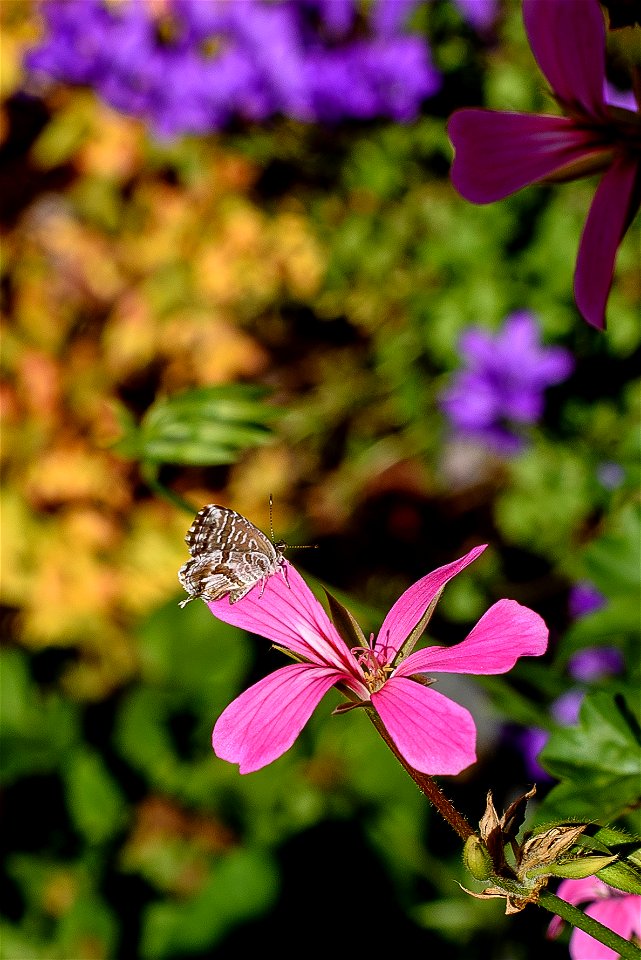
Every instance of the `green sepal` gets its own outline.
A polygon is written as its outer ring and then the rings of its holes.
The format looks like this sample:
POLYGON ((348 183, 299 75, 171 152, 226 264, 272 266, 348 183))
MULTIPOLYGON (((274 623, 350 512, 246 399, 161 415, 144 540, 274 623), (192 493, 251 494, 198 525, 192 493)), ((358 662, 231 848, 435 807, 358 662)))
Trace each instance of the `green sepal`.
POLYGON ((614 861, 617 857, 597 856, 582 856, 563 862, 558 862, 535 868, 527 872, 527 877, 544 876, 556 876, 565 878, 582 879, 593 875, 614 861))
POLYGON ((287 648, 276 644, 272 644, 272 649, 275 649, 289 657, 291 659, 299 663, 307 663, 311 662, 308 659, 301 655, 293 652, 287 648))
POLYGON ((616 860, 599 871, 598 876, 604 882, 627 893, 641 895, 641 838, 618 828, 607 826, 599 827, 593 825, 594 832, 592 836, 584 836, 580 838, 582 844, 616 856, 616 860))
POLYGON ((363 708, 368 706, 368 701, 357 700, 355 701, 350 701, 344 702, 336 706, 332 711, 332 715, 340 715, 351 711, 357 708, 363 708))
POLYGON ((626 893, 641 895, 641 866, 633 860, 629 858, 625 860, 618 860, 602 869, 598 874, 599 878, 609 885, 626 893))
POLYGON ((335 627, 349 649, 359 646, 369 650, 369 645, 359 625, 349 610, 336 598, 324 588, 327 598, 330 610, 330 616, 335 627))

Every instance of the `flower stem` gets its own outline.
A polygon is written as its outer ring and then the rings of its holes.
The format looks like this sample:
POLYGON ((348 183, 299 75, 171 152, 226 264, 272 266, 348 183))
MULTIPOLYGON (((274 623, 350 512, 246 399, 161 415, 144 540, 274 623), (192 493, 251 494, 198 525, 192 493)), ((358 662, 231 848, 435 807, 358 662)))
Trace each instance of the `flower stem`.
POLYGON ((544 890, 539 895, 539 905, 557 915, 570 924, 581 929, 590 936, 609 947, 624 960, 641 960, 641 950, 629 941, 624 939, 610 929, 606 927, 571 904, 548 891, 544 890))
POLYGON ((460 837, 465 842, 474 832, 463 815, 459 813, 432 778, 418 771, 409 764, 399 752, 377 714, 373 710, 367 709, 366 712, 377 731, 400 763, 421 791, 460 837))

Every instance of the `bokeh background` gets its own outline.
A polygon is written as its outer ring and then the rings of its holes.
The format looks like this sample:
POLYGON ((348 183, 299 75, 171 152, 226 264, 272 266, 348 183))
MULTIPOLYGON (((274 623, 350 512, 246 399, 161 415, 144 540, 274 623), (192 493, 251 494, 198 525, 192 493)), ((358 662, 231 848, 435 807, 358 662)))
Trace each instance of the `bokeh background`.
MULTIPOLYGON (((457 642, 495 599, 512 597, 544 615, 552 634, 549 654, 500 678, 439 680, 440 688, 470 707, 479 725, 479 762, 442 786, 473 823, 479 819, 490 787, 500 808, 537 781, 539 804, 557 783, 534 759, 549 732, 570 719, 558 706, 638 670, 638 519, 640 306, 638 222, 620 248, 605 335, 585 325, 570 293, 575 255, 594 181, 535 187, 486 208, 469 205, 450 186, 446 119, 456 107, 482 104, 497 109, 550 110, 545 85, 526 42, 518 0, 497 3, 488 24, 476 23, 469 4, 438 0, 417 5, 407 30, 428 48, 441 85, 413 115, 304 121, 279 112, 260 121, 238 118, 209 133, 163 136, 142 119, 113 109, 87 85, 44 83, 25 69, 25 56, 47 34, 41 8, 25 0, 2 0, 0 179, 3 317, 2 390, 2 704, 3 762, 2 955, 10 960, 223 959, 248 949, 284 954, 385 948, 480 960, 567 956, 567 941, 545 942, 548 915, 533 908, 507 919, 501 901, 480 902, 464 894, 459 840, 426 803, 359 711, 332 718, 338 695, 328 694, 294 747, 272 766, 246 777, 212 754, 209 734, 220 711, 250 683, 284 662, 268 642, 217 623, 201 602, 181 608, 177 570, 187 557, 184 535, 196 510, 210 501, 236 508, 267 532, 272 493, 276 536, 319 548, 288 555, 315 588, 325 584, 373 631, 391 603, 412 581, 482 542, 490 545, 484 556, 446 589, 429 629, 434 642, 457 642), (471 327, 495 333, 516 310, 532 313, 543 345, 570 351, 574 370, 546 390, 542 415, 518 429, 521 449, 509 453, 455 430, 439 400, 465 364, 459 337, 471 327), (611 652, 590 671, 571 669, 573 655, 597 647, 611 652)), ((626 90, 626 40, 623 31, 609 35, 611 81, 626 90)), ((149 2, 147 15, 162 21, 167 9, 149 2)))

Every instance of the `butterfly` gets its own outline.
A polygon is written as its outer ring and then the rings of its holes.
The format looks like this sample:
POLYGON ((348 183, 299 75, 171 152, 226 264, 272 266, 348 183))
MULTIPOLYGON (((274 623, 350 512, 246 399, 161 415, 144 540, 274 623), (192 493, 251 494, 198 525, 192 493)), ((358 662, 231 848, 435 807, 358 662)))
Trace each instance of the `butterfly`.
POLYGON ((257 583, 261 583, 261 596, 268 578, 279 571, 287 582, 284 554, 287 544, 270 539, 252 523, 238 512, 215 504, 210 504, 203 507, 197 514, 185 537, 191 557, 178 571, 179 581, 189 595, 178 604, 183 607, 192 600, 199 597, 208 602, 228 596, 231 604, 239 602, 257 583))

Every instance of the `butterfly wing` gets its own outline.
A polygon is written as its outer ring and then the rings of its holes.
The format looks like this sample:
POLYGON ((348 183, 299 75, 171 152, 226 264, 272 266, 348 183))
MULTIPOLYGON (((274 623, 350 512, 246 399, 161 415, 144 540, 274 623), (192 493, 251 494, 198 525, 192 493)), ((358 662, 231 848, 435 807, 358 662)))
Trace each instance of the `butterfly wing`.
POLYGON ((206 601, 214 601, 229 594, 230 603, 236 602, 246 595, 257 582, 263 582, 280 569, 283 561, 281 545, 275 546, 266 535, 238 512, 210 503, 198 512, 185 538, 192 557, 179 569, 178 578, 189 596, 182 605, 199 596, 206 601))
POLYGON ((185 537, 191 556, 197 556, 210 553, 222 547, 226 540, 226 530, 233 518, 238 518, 240 515, 233 511, 215 504, 210 504, 203 507, 197 514, 185 537))
POLYGON ((224 552, 235 550, 247 553, 263 553, 276 561, 279 555, 270 539, 244 516, 233 510, 214 504, 208 504, 199 511, 187 533, 185 539, 192 556, 198 556, 220 550, 224 552))

